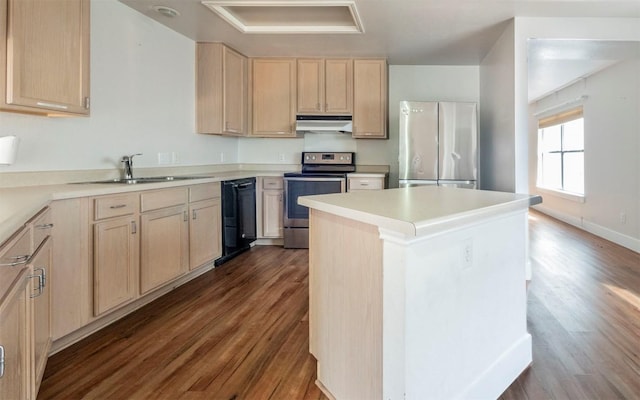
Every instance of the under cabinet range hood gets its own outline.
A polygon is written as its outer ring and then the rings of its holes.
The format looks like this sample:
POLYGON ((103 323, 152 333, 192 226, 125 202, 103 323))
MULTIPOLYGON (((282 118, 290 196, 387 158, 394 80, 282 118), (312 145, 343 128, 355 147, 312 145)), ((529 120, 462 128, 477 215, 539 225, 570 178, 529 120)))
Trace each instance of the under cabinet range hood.
POLYGON ((298 115, 296 118, 296 131, 300 133, 318 133, 329 132, 352 133, 352 116, 338 115, 298 115))

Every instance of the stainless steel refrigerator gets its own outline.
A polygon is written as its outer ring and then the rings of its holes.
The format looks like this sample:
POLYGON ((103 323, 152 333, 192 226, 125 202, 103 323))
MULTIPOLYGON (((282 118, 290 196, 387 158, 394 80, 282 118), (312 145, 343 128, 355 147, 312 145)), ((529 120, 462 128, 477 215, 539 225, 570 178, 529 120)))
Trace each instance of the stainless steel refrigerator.
POLYGON ((425 102, 401 101, 399 117, 400 121, 399 142, 399 187, 427 185, 449 186, 467 188, 478 188, 478 127, 476 103, 447 102, 425 102))

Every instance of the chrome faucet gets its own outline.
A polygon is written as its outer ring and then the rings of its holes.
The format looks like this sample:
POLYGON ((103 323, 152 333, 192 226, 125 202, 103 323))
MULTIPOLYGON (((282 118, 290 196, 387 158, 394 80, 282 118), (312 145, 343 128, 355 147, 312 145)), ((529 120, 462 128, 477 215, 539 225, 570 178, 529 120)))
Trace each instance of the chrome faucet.
POLYGON ((123 156, 121 161, 124 165, 123 164, 124 172, 124 179, 133 179, 133 169, 132 171, 133 163, 133 157, 135 156, 142 155, 142 153, 138 153, 131 155, 127 156, 127 155, 123 156))

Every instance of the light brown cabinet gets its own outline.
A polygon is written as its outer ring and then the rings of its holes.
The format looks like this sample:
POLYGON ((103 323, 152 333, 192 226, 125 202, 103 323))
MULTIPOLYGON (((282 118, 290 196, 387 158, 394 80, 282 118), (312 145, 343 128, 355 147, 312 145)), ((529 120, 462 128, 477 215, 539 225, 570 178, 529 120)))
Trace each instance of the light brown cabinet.
POLYGON ((52 287, 60 290, 52 290, 52 340, 55 341, 87 324, 93 317, 93 287, 89 245, 90 230, 89 217, 89 198, 76 198, 55 201, 50 205, 52 212, 52 222, 55 228, 55 235, 56 239, 53 248, 53 263, 55 272, 50 279, 52 287))
POLYGON ((187 188, 175 188, 146 192, 140 194, 141 202, 140 271, 140 293, 144 294, 165 284, 180 276, 189 269, 189 224, 187 204, 187 188))
POLYGON ((130 302, 137 297, 136 280, 138 265, 138 237, 137 216, 130 215, 96 223, 93 228, 94 236, 93 290, 94 308, 94 315, 98 316, 130 302))
POLYGON ((357 138, 382 139, 387 139, 387 64, 385 59, 354 59, 354 73, 353 121, 353 128, 352 137, 357 138))
POLYGON ((248 87, 248 60, 245 56, 220 43, 198 43, 196 49, 197 53, 196 62, 196 80, 197 133, 238 136, 243 136, 247 134, 248 87))
POLYGON ((253 58, 251 62, 251 104, 252 108, 251 117, 252 128, 249 136, 260 137, 296 137, 295 125, 296 111, 296 60, 292 58, 253 58))
POLYGON ((353 99, 353 61, 349 59, 297 59, 297 114, 351 114, 353 99))
POLYGON ((0 378, 0 399, 25 399, 31 396, 31 385, 29 381, 30 371, 32 364, 29 359, 31 341, 29 337, 29 321, 31 314, 28 300, 29 274, 30 268, 19 267, 17 271, 8 269, 0 270, 0 287, 3 292, 0 298, 0 369, 4 372, 0 378))
POLYGON ((50 310, 51 302, 51 293, 50 278, 52 274, 52 253, 51 238, 46 238, 33 255, 29 263, 31 275, 31 295, 32 319, 33 355, 32 372, 33 370, 32 391, 33 394, 32 399, 36 397, 44 372, 47 362, 49 350, 51 346, 51 314, 50 310))
POLYGON ((90 0, 54 0, 42 1, 0 0, 0 19, 4 28, 0 32, 0 109, 49 115, 85 115, 89 113, 89 12, 90 0))
POLYGON ((385 188, 385 176, 382 174, 347 174, 347 191, 352 192, 366 190, 380 190, 385 188))
POLYGON ((93 214, 96 221, 93 225, 93 306, 94 316, 98 316, 129 303, 137 297, 137 282, 139 238, 137 194, 124 194, 99 197, 93 199, 93 214))
POLYGON ((189 228, 189 269, 195 269, 204 265, 220 257, 222 253, 221 228, 221 193, 219 184, 205 184, 194 186, 189 189, 189 213, 190 217, 189 228))
POLYGON ((283 195, 283 179, 279 177, 263 177, 262 182, 262 238, 283 238, 283 214, 284 210, 283 195))

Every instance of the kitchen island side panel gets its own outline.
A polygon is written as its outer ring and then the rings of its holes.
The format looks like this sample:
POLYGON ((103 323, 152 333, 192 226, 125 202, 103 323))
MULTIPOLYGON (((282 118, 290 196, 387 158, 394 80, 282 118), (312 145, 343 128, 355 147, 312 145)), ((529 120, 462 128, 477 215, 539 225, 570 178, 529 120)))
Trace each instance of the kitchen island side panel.
POLYGON ((497 398, 531 362, 531 337, 526 329, 526 288, 525 284, 527 212, 526 208, 497 215, 488 214, 453 228, 418 236, 404 234, 311 208, 310 275, 310 321, 311 351, 318 361, 318 385, 331 399, 392 399, 497 398))
POLYGON ((309 254, 310 304, 310 352, 318 359, 317 374, 319 385, 331 399, 382 399, 382 242, 376 226, 340 217, 310 208, 310 250, 309 254))

